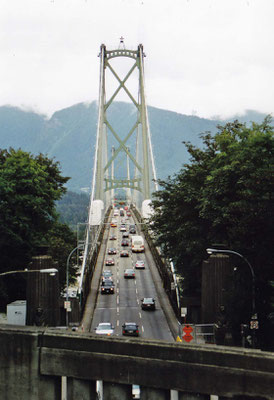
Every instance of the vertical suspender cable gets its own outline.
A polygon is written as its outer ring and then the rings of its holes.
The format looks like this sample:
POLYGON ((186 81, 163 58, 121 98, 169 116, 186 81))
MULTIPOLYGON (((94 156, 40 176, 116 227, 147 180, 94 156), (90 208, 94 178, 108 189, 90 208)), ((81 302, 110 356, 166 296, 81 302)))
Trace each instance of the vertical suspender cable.
POLYGON ((99 139, 101 122, 102 114, 102 107, 104 95, 103 78, 104 80, 104 62, 105 52, 104 54, 105 47, 103 44, 101 47, 100 59, 101 57, 100 64, 100 77, 99 92, 98 115, 97 129, 96 140, 95 153, 94 160, 93 173, 91 185, 92 190, 91 191, 89 207, 88 218, 88 223, 86 229, 86 235, 84 249, 83 259, 80 279, 79 286, 79 290, 81 293, 82 288, 84 272, 85 272, 87 261, 89 248, 90 238, 90 231, 92 215, 92 206, 95 194, 96 178, 97 161, 98 157, 99 139))
MULTIPOLYGON (((153 150, 152 146, 150 129, 148 117, 147 105, 146 100, 145 81, 144 71, 143 58, 144 57, 140 57, 140 67, 142 71, 143 78, 144 96, 145 105, 146 119, 147 130, 148 134, 148 138, 150 154, 151 161, 152 167, 152 173, 154 181, 155 191, 159 190, 158 189, 158 185, 156 171, 154 159, 153 150)), ((140 51, 142 52, 142 48, 140 51)))

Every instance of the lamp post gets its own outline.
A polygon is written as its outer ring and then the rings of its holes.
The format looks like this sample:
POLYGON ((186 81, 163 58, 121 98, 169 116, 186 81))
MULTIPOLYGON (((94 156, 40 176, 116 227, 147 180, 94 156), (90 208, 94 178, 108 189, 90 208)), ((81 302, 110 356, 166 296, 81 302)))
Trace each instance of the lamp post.
POLYGON ((224 249, 207 248, 206 250, 208 254, 217 254, 215 253, 230 254, 235 255, 239 257, 244 260, 247 264, 250 270, 252 277, 252 311, 251 322, 250 327, 252 331, 252 347, 255 348, 255 329, 258 329, 257 321, 257 316, 255 302, 255 274, 253 268, 250 263, 244 256, 237 252, 231 250, 225 249, 224 249), (254 325, 251 323, 254 322, 254 325))
POLYGON ((81 245, 76 246, 70 253, 67 259, 66 268, 66 308, 66 326, 68 329, 68 312, 69 306, 68 308, 68 303, 69 295, 68 297, 69 279, 69 265, 70 259, 73 253, 77 250, 84 247, 84 244, 79 244, 81 245))

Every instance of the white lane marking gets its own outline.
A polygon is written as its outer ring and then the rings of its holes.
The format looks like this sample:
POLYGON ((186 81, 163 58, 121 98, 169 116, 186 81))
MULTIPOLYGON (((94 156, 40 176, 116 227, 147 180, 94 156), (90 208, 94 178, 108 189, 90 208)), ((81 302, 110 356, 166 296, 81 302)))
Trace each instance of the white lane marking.
POLYGON ((142 315, 140 311, 139 314, 140 320, 142 317, 142 315))
POLYGON ((119 288, 116 289, 117 294, 119 294, 119 288))
POLYGON ((136 287, 136 293, 138 296, 138 289, 136 287))
POLYGON ((119 304, 119 296, 117 296, 117 304, 119 304))
POLYGON ((119 314, 119 307, 117 307, 117 314, 119 314))
POLYGON ((144 328, 142 324, 142 333, 144 333, 144 328))
POLYGON ((137 299, 137 303, 139 306, 140 303, 138 297, 137 299))
POLYGON ((117 320, 117 328, 119 325, 119 320, 117 320))

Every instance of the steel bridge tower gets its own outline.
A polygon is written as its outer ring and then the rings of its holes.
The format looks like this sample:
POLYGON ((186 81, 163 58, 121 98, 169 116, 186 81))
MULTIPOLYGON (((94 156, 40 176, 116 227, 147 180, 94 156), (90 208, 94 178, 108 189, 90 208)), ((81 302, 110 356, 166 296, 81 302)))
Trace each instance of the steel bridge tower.
POLYGON ((108 51, 103 43, 100 48, 100 80, 98 110, 97 134, 93 176, 91 200, 101 200, 106 208, 111 202, 113 194, 115 195, 119 189, 125 189, 127 195, 131 194, 129 201, 134 202, 139 208, 144 200, 150 200, 152 191, 157 190, 156 175, 150 134, 144 84, 144 56, 143 47, 141 43, 135 51, 126 49, 122 40, 118 49, 108 51), (135 118, 123 134, 116 129, 111 120, 111 109, 122 90, 127 96, 131 105, 131 113, 135 118), (112 65, 117 58, 131 60, 129 69, 123 78, 119 76, 119 71, 112 65), (107 77, 110 73, 118 82, 118 86, 108 97, 107 77), (137 70, 138 92, 133 94, 129 89, 130 79, 137 70))
POLYGON ((135 51, 126 49, 122 37, 119 48, 115 50, 107 50, 103 43, 100 48, 100 75, 97 128, 95 153, 88 219, 86 227, 82 268, 79 286, 79 293, 85 292, 85 277, 89 275, 90 258, 97 247, 97 237, 104 220, 104 213, 112 203, 119 190, 123 190, 127 196, 127 201, 134 204, 139 210, 143 217, 148 217, 150 209, 151 193, 158 190, 156 174, 149 126, 144 83, 144 56, 143 47, 141 43, 135 51), (130 104, 125 103, 118 110, 127 108, 125 113, 117 118, 117 113, 111 111, 113 107, 117 109, 117 100, 122 91, 125 97, 130 100, 130 104), (109 90, 109 74, 117 85, 115 90, 109 90), (123 69, 124 77, 119 76, 117 67, 122 67, 127 67, 123 69), (116 119, 121 121, 116 128, 116 119), (133 85, 130 79, 133 78, 133 85))

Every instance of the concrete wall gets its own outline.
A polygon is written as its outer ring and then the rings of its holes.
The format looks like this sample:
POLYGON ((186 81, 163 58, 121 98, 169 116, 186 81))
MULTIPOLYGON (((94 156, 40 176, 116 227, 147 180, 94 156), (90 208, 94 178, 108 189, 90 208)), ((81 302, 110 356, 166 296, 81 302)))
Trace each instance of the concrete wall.
MULTIPOLYGON (((212 345, 201 346, 150 340, 99 337, 93 334, 71 333, 32 327, 1 326, 0 331, 0 387, 1 399, 23 400, 61 399, 61 376, 67 376, 69 393, 82 393, 80 399, 94 399, 95 380, 103 380, 105 384, 105 400, 119 398, 119 400, 128 399, 131 383, 140 384, 144 394, 142 398, 157 399, 167 398, 170 388, 180 391, 180 398, 208 398, 209 393, 225 397, 242 396, 251 396, 251 398, 274 399, 274 354, 256 350, 232 348, 212 345), (198 397, 195 393, 203 395, 198 397)), ((68 399, 76 398, 71 395, 68 399)))

